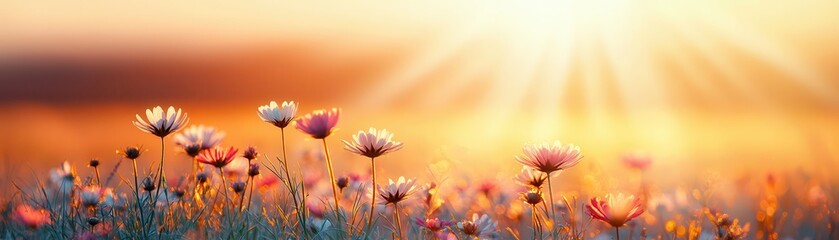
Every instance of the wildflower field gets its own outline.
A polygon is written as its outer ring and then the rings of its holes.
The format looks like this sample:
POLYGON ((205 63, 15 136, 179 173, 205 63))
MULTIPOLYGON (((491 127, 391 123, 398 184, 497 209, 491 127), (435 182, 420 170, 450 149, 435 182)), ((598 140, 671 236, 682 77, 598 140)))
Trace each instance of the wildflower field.
POLYGON ((424 1, 45 1, 1 0, 0 5, 0 239, 333 239, 337 240, 492 239, 818 240, 839 239, 839 54, 839 0, 786 1, 484 0, 424 1))
MULTIPOLYGON (((278 136, 281 153, 265 153, 257 146, 227 146, 223 144, 226 133, 213 127, 199 124, 181 109, 155 107, 135 116, 134 127, 147 134, 148 140, 159 143, 161 152, 173 148, 184 157, 174 160, 140 146, 118 147, 116 161, 91 160, 85 164, 61 162, 47 174, 35 174, 37 185, 15 185, 17 192, 4 204, 2 233, 5 238, 26 239, 389 239, 585 239, 593 238, 660 239, 831 239, 838 236, 834 226, 839 219, 833 200, 836 192, 804 173, 770 174, 759 180, 760 188, 752 192, 738 192, 734 202, 716 196, 718 176, 708 175, 694 185, 667 189, 645 180, 645 172, 656 160, 644 153, 625 154, 617 164, 638 178, 628 188, 602 191, 581 184, 556 191, 554 185, 564 184, 565 172, 582 171, 586 150, 572 143, 550 142, 523 145, 521 153, 508 159, 521 165, 520 172, 505 179, 456 179, 446 176, 432 176, 424 171, 394 179, 377 178, 377 173, 389 170, 375 167, 378 161, 389 161, 389 154, 411 144, 399 141, 398 135, 383 129, 361 130, 350 139, 333 139, 332 133, 343 119, 340 107, 298 115, 298 102, 272 102, 258 108, 254 122, 260 121, 274 129, 265 133, 278 136), (369 170, 337 175, 333 162, 348 159, 334 159, 334 151, 348 151, 369 163, 369 170), (322 145, 305 154, 289 154, 286 142, 312 139, 322 145), (185 157, 192 160, 191 167, 168 171, 164 166, 171 161, 182 161, 185 157), (119 168, 130 168, 132 174, 121 175, 119 168), (76 168, 89 168, 89 174, 79 174, 76 168)), ((590 184, 597 184, 592 175, 585 175, 590 184)))

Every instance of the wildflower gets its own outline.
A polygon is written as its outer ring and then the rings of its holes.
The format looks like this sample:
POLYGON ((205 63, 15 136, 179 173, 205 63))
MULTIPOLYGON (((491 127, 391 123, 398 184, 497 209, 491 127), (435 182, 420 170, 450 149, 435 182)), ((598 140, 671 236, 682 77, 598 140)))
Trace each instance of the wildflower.
POLYGON ((259 164, 255 163, 250 163, 249 165, 248 172, 248 176, 253 177, 260 174, 260 169, 259 164))
POLYGON ((51 223, 50 217, 50 213, 48 211, 41 209, 35 209, 28 205, 22 204, 16 207, 13 212, 12 219, 16 222, 30 229, 34 230, 51 223))
POLYGON ((60 168, 52 169, 50 173, 50 178, 52 183, 64 191, 69 191, 75 183, 76 179, 75 171, 67 161, 65 161, 60 168))
POLYGON ((371 158, 375 158, 388 153, 396 151, 402 148, 403 143, 394 141, 392 140, 393 134, 384 129, 379 131, 374 128, 370 128, 368 132, 360 131, 357 134, 353 135, 353 141, 349 142, 345 140, 342 140, 347 150, 357 154, 371 158))
POLYGON ((89 162, 89 166, 94 168, 98 167, 100 163, 98 159, 91 159, 89 162))
POLYGON ((86 186, 81 192, 80 196, 82 204, 86 207, 96 207, 102 200, 104 196, 103 191, 99 186, 86 186))
POLYGON ((523 165, 521 172, 514 179, 518 183, 525 186, 528 186, 534 189, 540 189, 549 176, 545 173, 523 165))
POLYGON ((405 199, 410 195, 416 190, 415 183, 415 179, 406 180, 404 177, 400 177, 395 183, 392 179, 389 179, 389 183, 383 187, 382 185, 377 185, 378 191, 379 191, 378 196, 383 202, 383 204, 395 204, 405 199))
POLYGON ((250 163, 249 165, 248 160, 243 157, 235 157, 230 163, 223 167, 225 172, 226 176, 235 177, 246 176, 247 172, 248 174, 250 163))
POLYGON ((129 159, 134 160, 138 158, 141 154, 141 147, 137 146, 128 146, 122 151, 117 150, 117 154, 121 155, 126 158, 129 159))
POLYGON ((543 199, 542 197, 542 193, 540 191, 536 190, 530 190, 530 191, 523 193, 522 194, 522 199, 527 203, 531 205, 535 205, 541 203, 543 199))
POLYGON ((622 194, 614 195, 610 194, 605 197, 605 200, 598 198, 592 198, 590 202, 586 205, 586 209, 589 215, 594 218, 609 224, 616 228, 623 226, 626 223, 636 217, 640 216, 644 211, 640 199, 632 195, 626 196, 622 194))
POLYGON ((648 155, 639 153, 630 153, 632 154, 627 154, 622 157, 623 163, 632 168, 640 170, 645 170, 651 165, 652 161, 652 157, 648 155))
POLYGON ((326 210, 324 205, 322 202, 314 201, 307 201, 305 205, 312 217, 313 216, 319 218, 323 218, 324 216, 323 215, 326 210))
POLYGON ((103 188, 102 191, 102 199, 101 203, 103 206, 110 207, 116 207, 116 205, 121 202, 120 201, 118 197, 114 193, 112 188, 103 188))
POLYGON ((101 219, 94 217, 92 217, 87 220, 88 224, 92 227, 94 227, 98 224, 101 223, 101 219))
POLYGON ((243 153, 243 157, 251 161, 257 158, 259 155, 259 154, 254 146, 249 146, 243 153))
POLYGON ((474 213, 471 221, 467 220, 461 222, 457 224, 458 228, 462 230, 464 234, 482 239, 492 238, 491 236, 496 230, 498 223, 492 220, 488 215, 484 214, 479 217, 477 213, 474 213))
POLYGON ((238 194, 239 193, 243 192, 245 188, 245 185, 246 183, 242 181, 237 181, 232 184, 232 188, 234 191, 234 192, 238 194))
POLYGON ((482 181, 479 183, 477 190, 485 196, 489 197, 490 193, 492 193, 497 187, 497 186, 496 182, 490 179, 486 179, 482 181))
POLYGON ((254 181, 255 186, 256 186, 263 190, 268 189, 279 183, 279 179, 278 178, 274 176, 269 174, 270 175, 259 175, 254 181))
POLYGON ((177 187, 179 188, 174 188, 172 191, 176 197, 180 199, 181 197, 182 199, 185 194, 185 189, 183 188, 177 187))
POLYGON ((436 232, 440 231, 453 224, 452 222, 443 220, 439 220, 438 218, 428 219, 423 219, 419 217, 415 219, 415 224, 428 230, 432 232, 436 232))
POLYGON ((185 152, 192 157, 194 157, 202 150, 213 148, 219 144, 225 136, 225 132, 218 131, 213 127, 201 125, 197 126, 193 125, 183 131, 175 135, 174 140, 177 146, 184 148, 185 152))
POLYGON ((170 106, 165 113, 160 106, 154 107, 156 108, 146 110, 147 122, 142 119, 139 114, 135 115, 137 120, 132 123, 141 130, 152 134, 162 138, 183 128, 187 123, 189 118, 186 113, 182 113, 181 109, 174 110, 176 109, 170 106))
POLYGON ((516 156, 517 161, 527 166, 531 167, 547 174, 569 168, 577 164, 582 158, 579 147, 571 144, 563 145, 557 141, 552 144, 544 143, 540 145, 533 144, 527 145, 523 148, 524 155, 520 156, 516 156))
POLYGON ((317 110, 296 120, 296 128, 316 139, 322 139, 327 137, 331 134, 339 119, 341 110, 337 108, 334 108, 328 111, 326 110, 317 110))
POLYGON ((208 178, 207 174, 203 172, 196 174, 196 179, 199 184, 203 184, 203 183, 207 182, 208 178))
POLYGON ((207 149, 202 151, 197 157, 197 159, 199 162, 213 166, 217 168, 222 168, 228 164, 234 159, 235 155, 239 150, 231 147, 226 150, 218 146, 211 149, 207 149))
POLYGON ((348 186, 349 182, 349 181, 348 177, 339 177, 336 181, 336 185, 342 190, 348 186))
POLYGON ((280 128, 284 128, 289 125, 296 115, 298 107, 298 104, 293 101, 289 102, 284 101, 281 106, 274 101, 272 101, 267 105, 263 105, 258 108, 258 114, 261 119, 266 122, 271 123, 276 126, 280 128))
POLYGON ((154 182, 151 177, 148 176, 143 180, 142 185, 142 189, 145 191, 150 192, 156 189, 154 182))

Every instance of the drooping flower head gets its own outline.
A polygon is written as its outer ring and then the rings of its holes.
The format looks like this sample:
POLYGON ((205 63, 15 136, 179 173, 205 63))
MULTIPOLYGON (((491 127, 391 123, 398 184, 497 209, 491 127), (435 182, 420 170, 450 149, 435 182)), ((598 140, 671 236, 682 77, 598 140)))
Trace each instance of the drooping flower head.
POLYGON ((617 196, 610 194, 603 199, 597 198, 592 198, 586 206, 587 213, 593 218, 594 218, 609 224, 614 227, 621 227, 629 221, 636 217, 640 216, 644 211, 641 200, 633 195, 628 195, 618 194, 617 196))
POLYGON ((549 175, 543 172, 539 171, 527 166, 523 166, 521 172, 513 179, 518 183, 524 186, 528 186, 528 187, 536 189, 540 189, 547 179, 549 175))
POLYGON ((50 217, 50 213, 48 211, 41 209, 35 209, 28 205, 23 204, 17 206, 14 210, 12 218, 16 222, 30 229, 37 229, 43 226, 51 223, 50 217))
POLYGON ((394 134, 384 129, 378 130, 374 128, 370 128, 368 132, 360 131, 357 134, 353 135, 353 141, 349 142, 345 140, 342 140, 346 149, 354 153, 371 158, 373 158, 401 149, 404 143, 393 141, 392 138, 394 134))
POLYGON ((400 176, 398 180, 395 182, 391 179, 388 180, 389 183, 386 185, 377 185, 378 192, 377 193, 380 200, 379 202, 383 204, 395 204, 405 199, 410 195, 414 193, 417 189, 415 185, 416 182, 415 179, 406 180, 405 178, 400 176))
POLYGON ((471 221, 467 220, 461 222, 456 225, 462 230, 464 234, 482 239, 490 238, 492 234, 496 232, 496 230, 498 223, 492 220, 488 215, 484 214, 479 217, 477 213, 474 213, 471 221))
POLYGON ((225 135, 225 133, 217 130, 213 127, 201 125, 192 125, 184 130, 184 131, 175 135, 174 140, 177 145, 184 149, 187 154, 193 157, 197 155, 202 150, 209 149, 216 146, 221 142, 225 135))
POLYGON ((181 109, 176 110, 171 105, 165 113, 160 106, 154 107, 156 108, 146 110, 147 121, 142 119, 139 114, 135 115, 137 120, 132 122, 136 127, 141 130, 162 138, 183 128, 188 122, 188 117, 186 113, 182 113, 181 109))
POLYGON ((623 163, 632 168, 640 170, 644 170, 648 168, 652 163, 652 157, 649 155, 641 153, 631 153, 623 155, 622 159, 623 163))
POLYGON ((439 220, 438 218, 429 219, 425 219, 417 217, 415 220, 415 224, 432 232, 436 232, 440 231, 453 224, 452 222, 443 220, 439 220))
POLYGON ((544 143, 539 145, 535 144, 526 145, 523 149, 524 154, 520 156, 516 156, 516 160, 525 165, 548 174, 571 167, 577 164, 582 158, 579 147, 571 144, 564 145, 557 141, 552 144, 544 143))
POLYGON ((94 186, 88 186, 83 188, 80 195, 81 202, 83 206, 88 207, 96 207, 103 199, 104 195, 104 191, 98 186, 92 185, 94 186))
POLYGON ((317 110, 296 120, 296 128, 303 132, 308 134, 316 139, 322 139, 327 137, 331 134, 339 119, 341 110, 337 108, 333 108, 330 110, 317 110))
POLYGON ((267 105, 263 105, 258 108, 258 114, 260 118, 264 121, 272 124, 280 128, 284 128, 289 125, 296 115, 298 107, 298 104, 293 101, 289 102, 284 101, 281 106, 274 101, 272 101, 267 105))
POLYGON ((217 168, 223 168, 232 161, 235 157, 238 150, 233 147, 226 149, 217 146, 213 148, 204 150, 197 156, 197 160, 202 163, 207 164, 213 166, 217 168))
POLYGON ((249 160, 250 161, 254 160, 260 155, 259 153, 254 146, 249 146, 243 153, 243 157, 249 160))

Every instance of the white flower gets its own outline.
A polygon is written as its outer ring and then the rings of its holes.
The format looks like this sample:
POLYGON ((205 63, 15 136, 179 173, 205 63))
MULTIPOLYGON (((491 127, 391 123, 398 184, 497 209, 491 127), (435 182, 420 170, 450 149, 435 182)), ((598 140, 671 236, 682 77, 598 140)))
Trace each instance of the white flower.
POLYGON ((353 135, 353 142, 349 142, 345 140, 342 140, 345 145, 345 149, 358 154, 371 158, 373 158, 401 149, 404 143, 394 141, 392 140, 393 134, 384 129, 378 131, 374 128, 370 128, 368 132, 359 131, 358 134, 353 135))
POLYGON ((74 185, 76 181, 76 176, 74 170, 69 163, 70 162, 65 161, 60 168, 55 168, 50 171, 50 179, 54 186, 58 188, 62 193, 69 193, 74 185))
POLYGON ((261 119, 266 122, 271 123, 276 126, 281 128, 285 128, 294 118, 297 112, 298 104, 293 101, 289 102, 284 101, 280 107, 275 101, 271 101, 268 105, 263 105, 258 108, 258 114, 261 119))
POLYGON ((492 220, 488 215, 484 214, 479 217, 477 213, 474 213, 471 221, 463 221, 457 224, 460 229, 467 235, 477 237, 481 239, 486 239, 491 238, 494 232, 495 234, 498 223, 492 220))
POLYGON ((174 138, 175 143, 180 146, 186 148, 192 146, 198 146, 199 150, 208 149, 217 146, 221 142, 225 135, 224 132, 216 130, 214 127, 201 125, 197 126, 193 125, 183 131, 175 135, 174 138))
POLYGON ((171 105, 165 113, 160 106, 154 107, 156 108, 146 110, 147 122, 142 119, 139 114, 135 115, 137 120, 132 122, 136 127, 141 130, 155 135, 159 137, 164 137, 183 128, 188 123, 188 117, 186 113, 182 113, 181 109, 176 110, 171 105))
POLYGON ((378 190, 377 194, 382 204, 395 204, 405 199, 417 190, 416 183, 415 179, 411 179, 407 180, 403 177, 400 176, 398 180, 395 183, 392 179, 388 179, 389 183, 383 187, 382 185, 377 185, 378 190))

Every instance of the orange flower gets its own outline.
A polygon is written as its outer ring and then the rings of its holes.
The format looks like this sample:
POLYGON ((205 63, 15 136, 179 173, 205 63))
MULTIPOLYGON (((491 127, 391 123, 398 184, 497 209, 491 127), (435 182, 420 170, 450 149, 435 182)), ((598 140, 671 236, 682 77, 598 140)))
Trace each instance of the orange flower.
POLYGON ((20 224, 25 226, 30 229, 37 229, 47 224, 51 223, 50 217, 50 213, 45 210, 39 209, 35 209, 28 205, 18 205, 15 209, 13 213, 13 219, 20 224))

